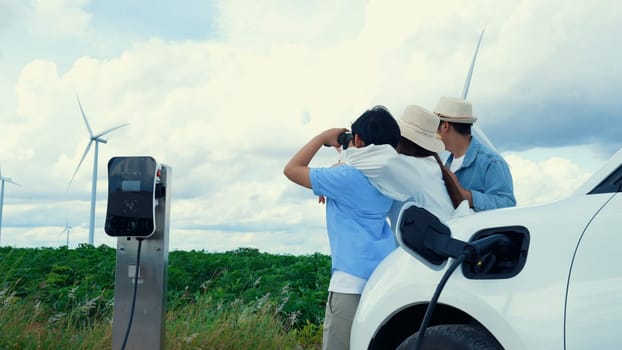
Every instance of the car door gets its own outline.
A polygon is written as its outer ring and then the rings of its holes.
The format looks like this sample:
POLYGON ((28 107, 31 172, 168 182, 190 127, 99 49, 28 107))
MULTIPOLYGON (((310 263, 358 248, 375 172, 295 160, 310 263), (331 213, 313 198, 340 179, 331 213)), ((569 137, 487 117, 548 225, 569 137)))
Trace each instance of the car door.
POLYGON ((605 205, 597 212, 578 243, 569 275, 566 302, 565 325, 565 350, 594 349, 618 349, 622 341, 622 199, 622 167, 620 167, 588 195, 610 196, 605 205))

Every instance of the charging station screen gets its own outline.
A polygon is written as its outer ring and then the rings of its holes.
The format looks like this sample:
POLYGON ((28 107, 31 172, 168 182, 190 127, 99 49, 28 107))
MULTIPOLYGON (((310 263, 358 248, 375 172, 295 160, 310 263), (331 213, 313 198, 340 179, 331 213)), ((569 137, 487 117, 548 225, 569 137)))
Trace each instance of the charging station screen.
POLYGON ((115 236, 147 237, 153 234, 155 230, 154 192, 155 188, 156 162, 152 157, 113 157, 108 164, 108 178, 109 184, 107 213, 106 217, 105 230, 108 235, 115 236))
POLYGON ((136 180, 129 180, 125 181, 122 181, 122 186, 121 191, 124 192, 140 192, 140 181, 136 180))

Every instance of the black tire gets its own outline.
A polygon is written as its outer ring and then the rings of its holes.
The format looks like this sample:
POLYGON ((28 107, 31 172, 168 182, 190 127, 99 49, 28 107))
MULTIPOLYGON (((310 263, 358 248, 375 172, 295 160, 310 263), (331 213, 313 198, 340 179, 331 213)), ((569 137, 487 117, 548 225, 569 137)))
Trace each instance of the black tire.
MULTIPOLYGON (((486 331, 471 325, 438 325, 426 329, 420 350, 503 350, 503 347, 490 335, 486 331)), ((413 350, 419 333, 415 333, 402 342, 396 350, 413 350)))

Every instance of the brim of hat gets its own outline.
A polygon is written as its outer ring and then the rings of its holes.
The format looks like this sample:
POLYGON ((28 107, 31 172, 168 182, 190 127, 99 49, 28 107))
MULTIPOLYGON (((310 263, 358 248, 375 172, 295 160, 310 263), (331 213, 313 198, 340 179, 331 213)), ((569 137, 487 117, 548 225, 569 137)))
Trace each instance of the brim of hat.
POLYGON ((400 120, 398 120, 401 132, 401 136, 418 145, 432 152, 439 153, 445 150, 445 146, 442 140, 422 135, 410 129, 400 120))
POLYGON ((473 124, 478 118, 473 116, 471 117, 457 117, 447 116, 440 114, 437 113, 437 115, 441 121, 445 121, 454 123, 473 124))
POLYGON ((443 142, 441 140, 435 139, 429 139, 429 138, 417 140, 416 141, 411 139, 407 137, 408 139, 422 147, 428 150, 436 153, 440 153, 445 150, 445 146, 443 142))

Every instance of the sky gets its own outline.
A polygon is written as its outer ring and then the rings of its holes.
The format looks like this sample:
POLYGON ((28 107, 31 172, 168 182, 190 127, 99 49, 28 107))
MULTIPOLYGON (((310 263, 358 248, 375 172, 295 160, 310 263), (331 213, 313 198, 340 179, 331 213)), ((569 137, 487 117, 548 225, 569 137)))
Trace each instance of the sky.
MULTIPOLYGON (((172 169, 171 189, 170 250, 228 251, 244 246, 275 254, 329 253, 323 208, 309 190, 289 182, 281 172, 288 159, 312 137, 330 127, 347 127, 369 107, 384 104, 397 119, 407 104, 418 104, 432 110, 440 96, 460 96, 480 32, 485 30, 469 91, 476 123, 510 164, 518 206, 547 203, 566 197, 622 146, 621 47, 615 43, 622 34, 622 7, 612 0, 526 1, 463 0, 447 1, 390 0, 300 1, 176 1, 0 0, 0 170, 19 185, 5 184, 0 245, 22 247, 75 246, 87 242, 93 158, 92 147, 68 189, 69 182, 90 140, 76 99, 78 95, 94 133, 125 123, 130 124, 106 135, 108 142, 99 146, 94 245, 117 245, 104 231, 107 197, 107 161, 114 156, 151 156, 172 169)), ((321 149, 311 166, 330 166, 339 157, 333 149, 321 149)))

